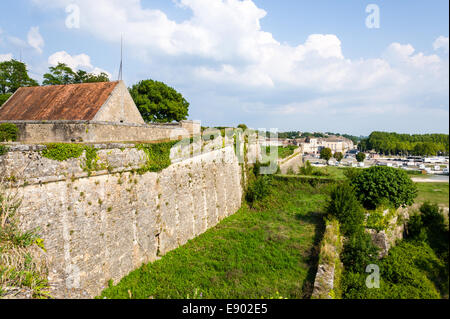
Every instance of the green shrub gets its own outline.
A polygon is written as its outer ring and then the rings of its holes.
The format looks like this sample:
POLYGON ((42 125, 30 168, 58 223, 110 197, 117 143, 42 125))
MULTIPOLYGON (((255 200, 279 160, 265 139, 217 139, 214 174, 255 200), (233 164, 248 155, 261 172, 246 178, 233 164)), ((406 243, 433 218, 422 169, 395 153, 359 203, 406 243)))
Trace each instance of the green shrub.
POLYGON ((299 168, 299 175, 310 176, 329 176, 330 174, 325 170, 326 171, 318 169, 317 169, 311 165, 310 161, 306 161, 305 165, 299 168))
POLYGON ((425 242, 429 244, 439 256, 448 262, 449 246, 449 232, 442 212, 438 205, 428 202, 424 202, 420 208, 420 213, 413 214, 408 222, 408 237, 416 240, 425 242))
POLYGON ((4 145, 0 145, 0 156, 1 156, 7 153, 8 151, 8 147, 4 145))
POLYGON ((352 178, 351 182, 355 189, 357 195, 362 204, 369 209, 374 209, 381 203, 386 200, 396 208, 403 206, 412 205, 417 194, 417 187, 403 170, 397 169, 391 167, 376 166, 364 169, 358 174, 352 178))
POLYGON ((343 152, 335 152, 335 154, 333 156, 339 163, 343 158, 344 157, 342 153, 343 152))
POLYGON ((366 220, 365 227, 368 228, 373 229, 377 231, 387 230, 392 220, 397 213, 397 210, 390 205, 390 203, 385 200, 383 200, 376 209, 367 211, 368 215, 366 220), (386 209, 387 213, 385 214, 386 209))
POLYGON ((427 229, 425 228, 423 223, 421 214, 417 212, 416 212, 412 214, 411 215, 408 221, 407 227, 408 237, 410 237, 420 241, 423 242, 427 241, 427 229))
POLYGON ((344 170, 344 174, 347 178, 347 179, 351 181, 355 179, 362 171, 362 169, 354 168, 355 167, 351 167, 344 170))
POLYGON ((309 160, 306 162, 304 166, 300 167, 299 171, 299 175, 304 175, 309 176, 307 175, 312 175, 314 169, 309 160))
POLYGON ((320 158, 326 160, 328 163, 328 160, 332 158, 332 150, 329 148, 323 148, 320 152, 320 158))
POLYGON ((5 288, 16 287, 26 287, 32 289, 34 298, 42 298, 49 297, 47 290, 48 288, 48 274, 46 265, 40 260, 34 260, 31 253, 33 249, 38 247, 45 251, 44 243, 37 233, 38 229, 27 231, 22 230, 19 226, 19 217, 17 213, 22 201, 15 191, 11 191, 10 183, 4 183, 0 178, 0 279, 0 299, 5 288))
POLYGON ((65 161, 72 158, 79 158, 82 154, 85 149, 85 145, 76 144, 54 143, 47 145, 47 148, 42 151, 42 155, 47 158, 59 161, 65 161))
POLYGON ((170 152, 171 148, 179 141, 170 141, 172 142, 167 142, 151 144, 143 144, 137 145, 137 148, 145 152, 147 156, 147 160, 145 165, 139 171, 140 173, 151 172, 157 172, 162 170, 166 168, 171 165, 170 152))
POLYGON ((367 274, 361 272, 361 273, 349 271, 345 270, 341 279, 341 284, 342 294, 344 299, 363 299, 367 298, 367 288, 365 283, 366 281, 367 274))
POLYGON ((265 197, 270 194, 270 190, 272 182, 272 179, 270 175, 260 175, 254 180, 250 182, 246 193, 246 200, 251 204, 252 204, 257 201, 262 199, 265 197))
POLYGON ((359 231, 352 233, 345 243, 341 258, 346 270, 352 272, 364 272, 368 264, 374 264, 377 262, 378 252, 379 249, 373 243, 370 235, 364 232, 364 229, 360 229, 359 231))
POLYGON ((445 220, 443 215, 438 205, 439 204, 429 202, 428 200, 421 205, 420 209, 419 209, 422 215, 422 218, 423 222, 426 227, 443 227, 445 224, 445 220))
POLYGON ((2 123, 4 124, 0 124, 0 142, 16 141, 18 136, 18 129, 16 125, 11 123, 2 123))
POLYGON ((402 241, 401 243, 390 250, 388 256, 382 260, 380 267, 381 276, 387 281, 395 285, 407 285, 409 291, 403 292, 404 296, 410 298, 440 298, 440 294, 436 289, 435 284, 439 285, 444 281, 440 278, 443 273, 445 266, 443 262, 439 260, 431 248, 426 243, 415 241, 411 242, 407 241, 402 241))
POLYGON ((357 198, 353 188, 347 183, 336 184, 331 190, 330 195, 330 200, 328 201, 326 209, 328 214, 336 217, 341 225, 342 230, 345 235, 349 235, 360 230, 363 226, 364 218, 365 218, 363 209, 357 198))
POLYGON ((361 152, 359 152, 358 154, 357 152, 356 159, 359 162, 364 162, 364 161, 366 157, 365 153, 361 152))

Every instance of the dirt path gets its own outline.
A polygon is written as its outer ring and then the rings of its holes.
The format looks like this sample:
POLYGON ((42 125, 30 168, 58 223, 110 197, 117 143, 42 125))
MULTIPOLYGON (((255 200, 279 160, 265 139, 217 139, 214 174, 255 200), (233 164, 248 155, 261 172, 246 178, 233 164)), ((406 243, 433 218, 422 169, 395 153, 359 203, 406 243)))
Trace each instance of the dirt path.
POLYGON ((430 183, 449 183, 449 180, 438 180, 434 179, 418 178, 411 178, 413 182, 417 182, 430 183))

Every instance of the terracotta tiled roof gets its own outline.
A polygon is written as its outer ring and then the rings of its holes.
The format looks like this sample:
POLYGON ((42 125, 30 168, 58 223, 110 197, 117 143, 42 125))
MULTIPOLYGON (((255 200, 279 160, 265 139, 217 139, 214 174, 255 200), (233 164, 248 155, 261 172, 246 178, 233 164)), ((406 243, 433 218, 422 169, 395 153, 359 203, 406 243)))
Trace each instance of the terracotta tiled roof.
POLYGON ((92 120, 101 107, 106 101, 116 86, 120 82, 101 82, 99 83, 94 83, 63 85, 34 87, 24 87, 19 89, 15 93, 0 109, 0 121, 29 120, 92 120))

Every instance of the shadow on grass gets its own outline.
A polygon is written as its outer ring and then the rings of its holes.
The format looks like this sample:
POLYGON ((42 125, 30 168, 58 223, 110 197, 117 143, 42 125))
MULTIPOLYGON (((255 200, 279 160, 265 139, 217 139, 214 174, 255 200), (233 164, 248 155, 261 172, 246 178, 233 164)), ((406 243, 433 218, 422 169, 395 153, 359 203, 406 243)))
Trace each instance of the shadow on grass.
POLYGON ((315 278, 318 266, 318 262, 320 250, 320 244, 322 240, 325 229, 324 216, 324 212, 309 212, 306 214, 297 214, 296 219, 303 222, 316 224, 313 245, 310 250, 308 254, 307 261, 309 268, 307 275, 302 288, 302 299, 310 299, 313 291, 314 283, 315 278))

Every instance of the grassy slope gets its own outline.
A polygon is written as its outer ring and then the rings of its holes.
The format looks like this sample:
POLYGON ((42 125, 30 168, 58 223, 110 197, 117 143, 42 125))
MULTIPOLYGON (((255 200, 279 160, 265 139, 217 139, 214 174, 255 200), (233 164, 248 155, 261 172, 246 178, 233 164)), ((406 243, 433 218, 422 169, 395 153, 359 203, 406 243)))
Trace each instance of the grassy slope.
POLYGON ((239 211, 205 233, 190 241, 185 245, 168 253, 160 260, 146 265, 124 277, 118 285, 105 289, 100 297, 115 298, 129 298, 129 290, 133 298, 185 298, 199 296, 203 298, 268 298, 280 295, 289 298, 304 298, 310 296, 317 265, 317 246, 323 234, 322 218, 320 211, 323 207, 326 197, 323 189, 317 189, 307 185, 300 184, 296 181, 288 182, 274 181, 273 193, 265 200, 264 208, 251 210, 244 205, 239 211))
POLYGON ((449 183, 416 183, 418 190, 418 195, 415 201, 417 203, 422 203, 427 200, 433 202, 437 203, 441 206, 449 207, 449 183))

